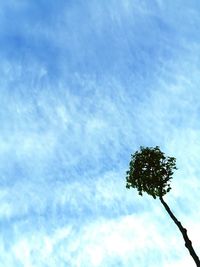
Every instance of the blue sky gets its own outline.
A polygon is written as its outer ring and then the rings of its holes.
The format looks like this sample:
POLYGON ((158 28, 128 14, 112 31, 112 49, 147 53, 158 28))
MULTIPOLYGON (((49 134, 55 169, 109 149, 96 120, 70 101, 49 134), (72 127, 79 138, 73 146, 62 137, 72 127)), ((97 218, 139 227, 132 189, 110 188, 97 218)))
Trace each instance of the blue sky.
POLYGON ((131 155, 140 145, 149 146, 158 145, 167 155, 176 157, 178 168, 172 183, 172 190, 166 197, 167 202, 187 229, 197 253, 200 255, 200 241, 198 237, 200 212, 198 203, 200 188, 199 174, 200 128, 199 118, 200 110, 200 5, 198 1, 127 0, 53 1, 2 0, 0 4, 0 121, 1 125, 0 136, 0 223, 1 227, 0 246, 0 265, 7 267, 55 267, 116 267, 141 266, 180 267, 195 266, 185 247, 181 235, 159 202, 147 196, 141 197, 133 190, 128 191, 125 187, 125 175, 131 155))

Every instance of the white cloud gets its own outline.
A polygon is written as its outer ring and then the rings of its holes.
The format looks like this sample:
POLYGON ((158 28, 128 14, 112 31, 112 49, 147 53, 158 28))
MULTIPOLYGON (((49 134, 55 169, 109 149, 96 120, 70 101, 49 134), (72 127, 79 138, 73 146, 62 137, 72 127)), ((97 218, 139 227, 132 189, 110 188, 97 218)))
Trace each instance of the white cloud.
MULTIPOLYGON (((159 225, 164 223, 156 219, 152 220, 147 212, 137 216, 133 215, 109 220, 102 219, 89 222, 79 228, 74 229, 70 227, 58 228, 51 233, 35 232, 31 234, 24 236, 14 244, 11 250, 11 256, 18 260, 24 265, 29 266, 43 266, 47 260, 49 267, 54 266, 54 264, 59 264, 60 261, 71 266, 109 266, 109 264, 113 264, 116 260, 120 261, 124 264, 139 264, 144 267, 147 262, 150 264, 164 264, 165 261, 173 265, 173 260, 169 258, 172 254, 179 263, 181 255, 184 257, 184 251, 180 249, 181 242, 173 237, 174 233, 166 229, 162 232, 159 225)), ((189 256, 184 258, 191 263, 189 256)))

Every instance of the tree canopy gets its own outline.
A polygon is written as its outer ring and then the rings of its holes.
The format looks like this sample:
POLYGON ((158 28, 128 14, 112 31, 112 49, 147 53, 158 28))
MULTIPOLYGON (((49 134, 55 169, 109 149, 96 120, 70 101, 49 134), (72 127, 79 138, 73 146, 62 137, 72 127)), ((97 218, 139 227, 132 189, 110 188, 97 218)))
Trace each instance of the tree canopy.
POLYGON ((140 195, 141 195, 145 192, 150 195, 154 198, 161 197, 171 190, 170 181, 175 170, 177 169, 176 164, 176 157, 166 157, 164 153, 160 150, 159 146, 153 147, 145 147, 141 146, 140 149, 131 155, 131 160, 129 164, 129 169, 126 173, 126 187, 128 188, 132 187, 137 189, 140 195))

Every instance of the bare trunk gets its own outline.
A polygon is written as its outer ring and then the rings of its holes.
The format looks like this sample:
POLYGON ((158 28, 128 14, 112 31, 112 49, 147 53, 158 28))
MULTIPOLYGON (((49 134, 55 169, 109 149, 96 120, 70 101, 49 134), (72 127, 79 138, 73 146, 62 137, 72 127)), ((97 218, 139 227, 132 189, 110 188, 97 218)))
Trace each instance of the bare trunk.
POLYGON ((196 253, 192 245, 192 243, 187 234, 187 230, 182 226, 181 222, 177 220, 177 219, 172 212, 167 204, 163 199, 161 195, 160 200, 161 202, 165 208, 169 215, 177 226, 182 234, 183 238, 185 242, 185 246, 188 250, 190 254, 195 262, 197 267, 200 267, 200 262, 199 258, 196 253))

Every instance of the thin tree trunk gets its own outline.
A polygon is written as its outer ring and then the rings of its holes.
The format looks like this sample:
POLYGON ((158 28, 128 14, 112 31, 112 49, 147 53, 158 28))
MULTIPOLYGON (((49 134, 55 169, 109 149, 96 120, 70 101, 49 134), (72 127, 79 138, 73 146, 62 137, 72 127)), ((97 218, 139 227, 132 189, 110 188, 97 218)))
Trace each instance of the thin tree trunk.
POLYGON ((197 267, 200 267, 200 262, 199 258, 196 253, 192 245, 192 243, 187 234, 187 230, 182 226, 181 222, 177 220, 177 219, 172 212, 167 204, 163 199, 161 195, 160 200, 161 202, 165 208, 169 215, 177 226, 182 234, 183 238, 185 242, 185 246, 188 250, 190 254, 195 262, 197 267))

